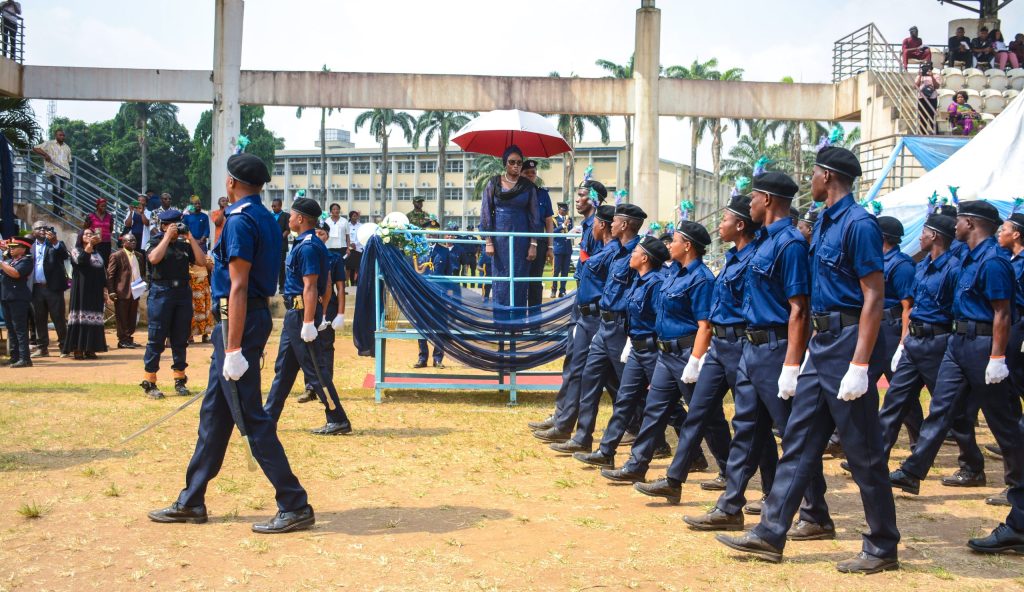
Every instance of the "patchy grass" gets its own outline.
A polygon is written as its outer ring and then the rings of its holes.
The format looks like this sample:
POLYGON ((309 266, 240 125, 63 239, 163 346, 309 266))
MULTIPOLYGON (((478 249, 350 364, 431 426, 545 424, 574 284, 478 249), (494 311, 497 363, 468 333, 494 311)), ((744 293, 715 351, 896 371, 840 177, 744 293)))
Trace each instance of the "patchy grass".
POLYGON ((27 519, 36 519, 40 518, 48 511, 47 507, 36 502, 32 500, 32 502, 21 504, 17 510, 18 514, 27 519))

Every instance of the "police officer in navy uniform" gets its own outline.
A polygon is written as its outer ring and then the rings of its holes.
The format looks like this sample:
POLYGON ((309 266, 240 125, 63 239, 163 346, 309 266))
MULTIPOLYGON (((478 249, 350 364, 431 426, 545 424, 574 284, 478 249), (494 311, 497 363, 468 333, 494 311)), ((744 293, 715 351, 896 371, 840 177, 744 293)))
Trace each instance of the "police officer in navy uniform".
POLYGON ((283 296, 286 310, 275 367, 275 376, 266 399, 265 409, 274 420, 278 420, 299 371, 303 372, 325 407, 326 424, 310 432, 319 435, 342 435, 352 433, 351 425, 339 399, 335 386, 320 366, 320 345, 317 341, 317 326, 321 324, 323 317, 321 295, 326 293, 328 277, 328 259, 326 245, 316 237, 315 229, 322 211, 318 203, 310 198, 299 198, 292 203, 289 222, 290 229, 298 234, 286 260, 286 275, 283 296))
POLYGON ((958 411, 966 409, 968 417, 973 417, 980 407, 1003 455, 1009 487, 1007 495, 1011 508, 1005 523, 999 525, 988 536, 970 539, 967 544, 974 551, 983 553, 1024 552, 1024 434, 1021 429, 1021 399, 1013 387, 1006 358, 1015 303, 1016 280, 1011 262, 1000 249, 993 235, 1002 223, 996 208, 985 201, 965 201, 960 204, 956 226, 956 237, 967 244, 968 251, 957 280, 953 304, 955 326, 939 370, 928 414, 922 427, 920 438, 910 457, 890 475, 892 486, 913 494, 919 494, 920 482, 928 473, 942 444, 947 429, 958 411))
POLYGON ((809 342, 808 355, 802 370, 793 367, 800 359, 788 355, 779 386, 780 395, 792 393, 792 376, 799 371, 792 408, 782 441, 783 452, 769 497, 764 501, 760 524, 740 537, 719 535, 715 538, 731 548, 779 563, 795 513, 811 480, 821 476, 821 456, 834 427, 838 427, 862 500, 867 523, 862 552, 852 559, 838 563, 837 570, 848 573, 870 573, 898 569, 897 546, 900 537, 896 526, 894 501, 886 473, 878 411, 877 381, 884 365, 884 338, 878 338, 884 299, 883 259, 878 221, 855 202, 851 189, 854 179, 861 175, 861 165, 851 151, 829 146, 818 153, 811 182, 813 199, 826 202, 816 225, 810 250, 811 290, 811 317, 815 333, 809 342))
POLYGON ((34 267, 32 258, 28 255, 32 244, 27 240, 17 236, 6 243, 9 256, 0 260, 0 303, 3 309, 3 315, 8 331, 8 350, 10 357, 9 365, 13 368, 29 367, 33 365, 30 356, 28 325, 32 296, 30 284, 34 267))
MULTIPOLYGON (((431 244, 430 252, 426 262, 418 263, 417 272, 423 275, 437 275, 441 276, 458 275, 453 271, 457 264, 457 260, 453 255, 451 250, 443 243, 438 241, 431 244)), ((429 354, 429 342, 425 339, 417 339, 418 355, 417 362, 412 366, 417 369, 426 367, 429 354)), ((443 369, 444 350, 435 344, 432 359, 434 367, 443 369)), ((436 220, 432 220, 427 223, 426 229, 439 230, 440 226, 436 220)), ((440 240, 440 235, 434 235, 440 240)))
MULTIPOLYGON (((321 302, 327 302, 322 321, 318 327, 318 335, 317 339, 320 355, 319 367, 324 376, 324 380, 333 382, 334 370, 334 346, 337 333, 341 331, 344 325, 345 293, 345 260, 340 253, 328 249, 328 280, 325 293, 321 295, 321 302)), ((305 388, 303 394, 296 399, 296 403, 304 403, 319 399, 312 384, 317 381, 315 375, 305 375, 305 388)), ((325 222, 316 225, 315 232, 318 239, 326 245, 329 238, 330 226, 325 222)))
POLYGON ((281 236, 274 218, 262 203, 259 193, 270 177, 267 167, 258 157, 243 153, 229 157, 226 190, 229 202, 220 239, 214 247, 215 267, 212 277, 212 295, 215 301, 214 312, 219 321, 212 334, 213 353, 208 386, 200 411, 198 441, 186 473, 186 485, 172 506, 148 513, 152 521, 168 523, 205 523, 208 519, 204 500, 208 484, 219 472, 229 440, 237 422, 244 426, 250 440, 252 453, 275 489, 278 512, 270 521, 253 525, 253 532, 269 534, 311 528, 315 521, 313 509, 308 503, 307 495, 292 471, 276 432, 277 423, 263 409, 260 385, 260 359, 273 327, 267 299, 275 293, 281 236))
POLYGON ((643 411, 648 390, 658 358, 657 337, 655 328, 662 287, 664 262, 669 259, 669 253, 664 244, 653 236, 645 236, 633 250, 628 265, 638 274, 627 297, 627 340, 621 359, 624 363, 619 390, 613 402, 613 412, 604 431, 598 450, 593 452, 576 452, 573 457, 588 465, 614 468, 614 456, 628 426, 637 414, 643 411))
MULTIPOLYGON (((554 238, 552 243, 553 261, 553 268, 552 273, 554 277, 568 277, 572 252, 572 241, 568 238, 554 238)), ((554 220, 554 233, 567 234, 574 228, 572 218, 568 213, 568 203, 562 202, 557 205, 558 213, 554 220)), ((564 296, 566 292, 566 281, 552 283, 550 294, 551 298, 564 296)))
MULTIPOLYGON (((593 254, 577 265, 576 272, 577 285, 576 302, 569 330, 568 350, 563 371, 563 383, 556 398, 556 410, 552 417, 540 422, 531 422, 530 427, 534 428, 534 437, 546 442, 558 443, 568 441, 578 420, 583 374, 590 345, 601 326, 599 302, 602 296, 613 257, 617 254, 617 250, 608 246, 615 244, 610 230, 615 214, 615 205, 600 205, 593 216, 592 235, 596 246, 592 246, 593 254)), ((611 393, 616 393, 618 384, 611 376, 606 387, 611 393)))
POLYGON ((144 376, 140 385, 147 396, 156 399, 163 398, 163 394, 156 385, 161 355, 168 339, 171 347, 173 375, 175 390, 178 395, 189 396, 185 371, 187 367, 186 355, 193 314, 193 303, 189 269, 191 265, 205 266, 205 255, 201 245, 182 223, 182 213, 174 208, 159 213, 160 231, 152 237, 146 252, 151 283, 147 300, 148 340, 144 356, 144 376))

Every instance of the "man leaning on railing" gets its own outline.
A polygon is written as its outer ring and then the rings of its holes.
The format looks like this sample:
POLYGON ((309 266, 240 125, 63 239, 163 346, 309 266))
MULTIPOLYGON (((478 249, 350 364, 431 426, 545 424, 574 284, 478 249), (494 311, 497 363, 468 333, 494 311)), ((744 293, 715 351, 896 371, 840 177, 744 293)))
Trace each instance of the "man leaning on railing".
POLYGON ((59 217, 63 216, 64 192, 68 186, 70 179, 71 148, 65 143, 65 132, 61 129, 56 129, 54 139, 43 142, 32 149, 33 153, 40 155, 44 159, 45 173, 52 187, 54 214, 59 217))
POLYGON ((0 14, 2 14, 2 25, 3 55, 13 60, 17 61, 18 47, 18 28, 21 21, 21 7, 20 3, 14 0, 5 0, 0 6, 0 14))

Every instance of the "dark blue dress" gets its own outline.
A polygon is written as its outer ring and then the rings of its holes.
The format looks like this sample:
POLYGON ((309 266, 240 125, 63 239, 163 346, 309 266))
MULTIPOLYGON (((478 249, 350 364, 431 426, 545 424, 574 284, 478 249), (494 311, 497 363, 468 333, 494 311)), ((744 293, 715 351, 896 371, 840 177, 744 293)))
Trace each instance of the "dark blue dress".
MULTIPOLYGON (((482 199, 479 229, 483 231, 512 232, 543 232, 537 196, 537 188, 522 176, 515 187, 508 191, 502 189, 500 178, 495 176, 486 187, 482 199)), ((514 298, 510 298, 509 281, 498 281, 493 284, 493 295, 495 303, 507 306, 526 307, 528 282, 515 282, 514 298)), ((529 277, 530 261, 526 259, 531 239, 527 237, 515 237, 513 241, 512 266, 516 279, 529 277)), ((510 268, 509 253, 509 237, 493 237, 494 252, 493 277, 508 277, 510 268)))

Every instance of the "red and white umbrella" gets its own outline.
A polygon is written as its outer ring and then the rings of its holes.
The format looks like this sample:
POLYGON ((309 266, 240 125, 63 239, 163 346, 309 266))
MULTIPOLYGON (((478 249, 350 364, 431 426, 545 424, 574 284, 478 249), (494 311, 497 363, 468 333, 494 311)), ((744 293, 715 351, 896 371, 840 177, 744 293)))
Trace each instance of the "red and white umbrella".
POLYGON ((451 139, 466 152, 485 154, 500 157, 508 146, 515 144, 522 150, 524 157, 540 157, 545 158, 571 151, 570 147, 550 120, 541 115, 516 109, 491 111, 472 120, 451 139))

